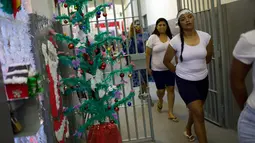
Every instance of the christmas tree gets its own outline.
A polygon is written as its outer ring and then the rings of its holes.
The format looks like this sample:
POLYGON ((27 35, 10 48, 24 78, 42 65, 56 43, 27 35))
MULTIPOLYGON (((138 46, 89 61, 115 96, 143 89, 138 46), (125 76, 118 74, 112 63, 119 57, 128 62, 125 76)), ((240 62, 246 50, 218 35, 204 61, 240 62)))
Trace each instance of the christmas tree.
POLYGON ((91 118, 86 121, 82 126, 78 128, 75 135, 79 136, 89 127, 97 124, 112 123, 110 124, 118 123, 117 113, 121 104, 127 104, 131 107, 131 98, 135 95, 134 91, 130 91, 129 95, 124 98, 121 98, 121 90, 127 82, 124 79, 125 76, 132 77, 133 65, 120 69, 112 71, 106 75, 103 73, 107 66, 112 66, 117 63, 118 59, 123 57, 125 53, 122 51, 112 56, 110 47, 105 47, 106 50, 101 49, 106 45, 110 45, 114 41, 121 44, 123 42, 121 37, 110 36, 109 32, 100 32, 95 36, 93 41, 89 40, 90 26, 90 19, 95 16, 99 18, 101 14, 105 17, 107 16, 106 9, 113 5, 108 3, 97 6, 93 11, 83 14, 84 7, 88 2, 88 0, 59 0, 60 4, 65 7, 74 7, 75 11, 70 13, 70 16, 66 15, 57 16, 55 19, 66 24, 78 25, 80 30, 84 33, 85 37, 78 39, 79 38, 74 39, 63 34, 56 33, 51 30, 50 33, 54 35, 54 39, 60 41, 64 41, 68 43, 68 48, 75 51, 75 56, 70 56, 63 53, 58 56, 60 63, 71 67, 76 71, 77 75, 73 77, 67 78, 61 80, 61 88, 63 91, 64 95, 70 95, 74 92, 80 93, 88 95, 88 99, 82 102, 82 104, 67 108, 64 110, 64 114, 68 115, 69 113, 76 112, 91 114, 91 118), (116 84, 112 84, 112 80, 115 75, 119 75, 122 79, 116 84))

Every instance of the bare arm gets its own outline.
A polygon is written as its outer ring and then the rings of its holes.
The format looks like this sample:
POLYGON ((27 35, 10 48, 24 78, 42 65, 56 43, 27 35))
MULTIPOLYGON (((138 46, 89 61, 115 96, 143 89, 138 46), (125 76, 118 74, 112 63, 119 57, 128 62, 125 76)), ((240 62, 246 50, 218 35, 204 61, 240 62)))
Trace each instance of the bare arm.
POLYGON ((165 54, 163 62, 166 67, 172 72, 175 72, 175 67, 171 62, 171 61, 175 55, 175 51, 174 50, 171 46, 172 45, 169 45, 165 54))
POLYGON ((149 69, 150 69, 150 59, 152 51, 152 49, 148 47, 146 47, 146 68, 149 69))
POLYGON ((251 68, 251 65, 247 65, 234 58, 233 57, 232 63, 230 76, 231 86, 232 92, 241 110, 244 108, 244 105, 246 101, 248 96, 247 89, 245 83, 245 79, 247 75, 251 68))
POLYGON ((206 63, 209 64, 211 62, 213 54, 213 43, 212 38, 209 42, 209 44, 207 46, 206 51, 207 49, 206 63))

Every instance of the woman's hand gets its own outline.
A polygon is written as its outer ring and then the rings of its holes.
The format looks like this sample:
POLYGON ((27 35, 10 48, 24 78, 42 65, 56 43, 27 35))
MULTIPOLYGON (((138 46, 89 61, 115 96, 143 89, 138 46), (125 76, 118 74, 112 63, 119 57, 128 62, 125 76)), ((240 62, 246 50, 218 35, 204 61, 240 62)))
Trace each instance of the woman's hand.
POLYGON ((175 67, 171 62, 171 61, 175 55, 175 52, 173 48, 169 45, 167 50, 165 54, 163 62, 166 67, 172 72, 175 73, 176 68, 175 67))
POLYGON ((152 71, 149 67, 149 69, 147 69, 148 74, 151 76, 152 76, 152 71))

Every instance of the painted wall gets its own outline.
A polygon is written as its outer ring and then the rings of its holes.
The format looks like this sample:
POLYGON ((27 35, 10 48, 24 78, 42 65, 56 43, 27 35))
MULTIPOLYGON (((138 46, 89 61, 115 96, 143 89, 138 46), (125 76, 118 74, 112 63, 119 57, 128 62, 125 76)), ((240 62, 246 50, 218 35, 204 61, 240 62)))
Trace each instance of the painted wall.
MULTIPOLYGON (((166 20, 174 19, 176 16, 178 11, 177 10, 177 0, 140 0, 141 6, 141 13, 143 17, 147 13, 148 25, 152 25, 155 24, 156 20, 161 17, 168 19, 166 20)), ((133 3, 134 16, 138 16, 137 0, 134 0, 133 3)), ((125 13, 127 17, 131 17, 132 15, 131 9, 131 5, 129 5, 125 12, 125 13)), ((126 2, 126 6, 131 1, 127 0, 126 2)))
POLYGON ((30 13, 37 13, 39 15, 46 16, 46 17, 51 19, 53 15, 53 13, 57 12, 56 11, 56 8, 54 6, 54 0, 25 0, 27 1, 26 4, 26 10, 30 13))

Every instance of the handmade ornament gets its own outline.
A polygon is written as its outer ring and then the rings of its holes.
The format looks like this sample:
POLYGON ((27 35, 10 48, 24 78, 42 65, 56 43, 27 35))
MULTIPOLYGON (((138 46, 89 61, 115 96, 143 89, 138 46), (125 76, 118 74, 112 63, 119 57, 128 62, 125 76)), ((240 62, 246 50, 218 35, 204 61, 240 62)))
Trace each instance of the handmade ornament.
POLYGON ((103 14, 104 17, 107 17, 107 13, 105 11, 103 14))
POLYGON ((25 99, 29 98, 28 86, 27 82, 28 82, 29 73, 30 65, 24 64, 14 64, 9 66, 7 76, 5 80, 4 81, 6 88, 7 95, 9 100, 25 99))
POLYGON ((70 49, 74 49, 74 47, 75 47, 73 43, 69 43, 71 44, 68 44, 68 48, 70 49))
POLYGON ((133 104, 130 102, 128 102, 128 106, 131 106, 133 104))
POLYGON ((12 0, 12 5, 14 18, 16 18, 17 11, 18 12, 19 12, 21 8, 21 0, 12 0))
POLYGON ((122 143, 122 139, 117 126, 115 124, 111 123, 103 123, 105 124, 94 125, 89 129, 88 138, 88 143, 122 143))
POLYGON ((65 3, 64 6, 66 9, 68 6, 68 4, 65 3))

